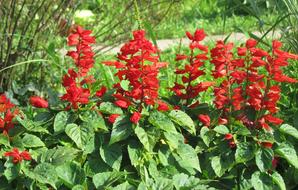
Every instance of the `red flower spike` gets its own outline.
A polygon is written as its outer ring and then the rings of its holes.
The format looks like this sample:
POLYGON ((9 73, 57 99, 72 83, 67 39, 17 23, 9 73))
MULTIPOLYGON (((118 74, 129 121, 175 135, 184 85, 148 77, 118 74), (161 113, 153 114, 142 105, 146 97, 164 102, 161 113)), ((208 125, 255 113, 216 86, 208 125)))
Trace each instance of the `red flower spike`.
POLYGON ((101 97, 106 93, 107 89, 105 86, 102 86, 100 90, 96 91, 96 95, 97 97, 101 97))
POLYGON ((158 106, 157 110, 160 111, 168 111, 169 109, 169 108, 168 104, 162 101, 159 101, 157 102, 158 106))
POLYGON ((111 114, 108 119, 108 120, 110 123, 114 123, 116 119, 121 115, 117 114, 111 114))
POLYGON ((269 142, 263 142, 261 143, 263 147, 268 148, 270 148, 271 149, 273 145, 273 143, 269 142))
POLYGON ((229 133, 225 135, 225 140, 229 140, 233 139, 233 135, 230 133, 229 133))
POLYGON ((137 112, 134 112, 130 118, 130 121, 135 124, 137 124, 141 118, 141 113, 137 112))
POLYGON ((206 126, 208 126, 206 127, 210 126, 210 121, 211 123, 210 118, 208 115, 200 114, 199 116, 198 114, 198 119, 206 126))
POLYGON ((31 96, 29 101, 31 105, 37 108, 48 108, 48 106, 49 106, 47 101, 44 99, 38 96, 31 96))
POLYGON ((12 157, 13 158, 13 162, 14 164, 18 164, 18 163, 22 162, 23 158, 25 160, 32 160, 30 153, 26 151, 20 152, 19 152, 18 148, 13 148, 13 150, 9 152, 5 152, 4 155, 4 156, 8 157, 12 157))
POLYGON ((0 97, 0 113, 3 113, 10 109, 14 107, 15 105, 11 103, 9 99, 7 98, 5 94, 1 94, 0 97))

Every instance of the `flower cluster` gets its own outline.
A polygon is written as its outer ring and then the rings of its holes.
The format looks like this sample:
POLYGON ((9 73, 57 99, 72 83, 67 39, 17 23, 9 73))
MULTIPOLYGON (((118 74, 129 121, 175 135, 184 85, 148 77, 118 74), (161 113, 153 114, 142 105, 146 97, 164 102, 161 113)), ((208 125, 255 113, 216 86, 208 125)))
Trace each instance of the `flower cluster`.
POLYGON ((217 109, 222 110, 218 123, 224 120, 228 122, 229 116, 233 112, 241 110, 243 111, 236 116, 244 124, 249 127, 259 128, 263 128, 267 130, 271 129, 268 123, 279 125, 284 121, 272 115, 278 112, 277 106, 277 102, 280 98, 280 87, 275 83, 282 82, 296 82, 296 80, 286 76, 282 73, 281 66, 288 66, 288 59, 298 59, 298 56, 280 50, 282 44, 278 41, 273 41, 272 46, 272 53, 269 53, 262 49, 257 47, 257 41, 250 39, 246 42, 245 47, 237 47, 237 56, 233 52, 233 43, 226 44, 222 41, 218 41, 215 48, 211 49, 211 61, 214 65, 213 75, 215 79, 220 78, 222 81, 219 86, 214 88, 214 92, 215 98, 214 103, 217 109), (257 114, 256 118, 254 120, 248 119, 245 111, 252 108, 257 114))
MULTIPOLYGON (((155 54, 157 54, 157 49, 150 41, 146 39, 144 30, 138 30, 133 32, 133 39, 127 43, 123 45, 118 56, 118 61, 108 61, 104 62, 105 65, 114 66, 118 69, 116 76, 119 78, 120 82, 115 84, 114 87, 116 89, 116 93, 114 95, 115 101, 115 105, 125 109, 131 107, 135 109, 131 119, 132 123, 137 123, 141 117, 140 114, 144 105, 152 106, 158 104, 160 109, 168 109, 162 101, 158 100, 158 94, 159 82, 157 76, 160 68, 166 66, 166 64, 159 62, 159 56, 155 54), (122 83, 124 81, 129 82, 128 88, 123 88, 122 83)), ((114 116, 112 116, 110 120, 114 120, 114 116)))
POLYGON ((204 30, 198 28, 193 35, 189 32, 186 32, 188 39, 191 40, 189 47, 190 51, 190 55, 180 54, 176 54, 176 61, 188 60, 189 64, 185 64, 183 69, 177 68, 175 73, 182 76, 180 84, 177 80, 172 88, 172 89, 176 96, 177 96, 181 99, 186 101, 186 105, 193 107, 199 103, 197 101, 191 105, 189 105, 193 99, 197 97, 199 93, 205 91, 215 83, 211 82, 200 82, 196 79, 206 73, 199 67, 203 66, 205 61, 208 60, 207 53, 208 55, 208 47, 201 44, 201 41, 206 37, 204 30), (197 48, 199 51, 198 53, 194 53, 197 48))
POLYGON ((72 108, 77 109, 79 106, 79 104, 86 104, 89 102, 90 90, 84 87, 85 83, 87 85, 93 83, 94 81, 93 77, 87 75, 89 70, 93 67, 94 61, 94 53, 90 45, 95 43, 95 38, 89 34, 93 33, 89 30, 85 30, 78 25, 76 29, 72 34, 69 35, 68 40, 68 46, 75 46, 75 50, 68 51, 67 55, 72 58, 77 68, 77 72, 75 69, 69 69, 67 74, 63 78, 63 85, 66 89, 66 93, 60 99, 70 102, 72 108))
POLYGON ((1 132, 6 135, 7 135, 9 130, 14 127, 14 124, 13 120, 18 113, 19 113, 18 109, 16 109, 14 104, 11 103, 9 99, 4 95, 6 94, 1 94, 0 97, 0 132, 1 132))
POLYGON ((32 159, 30 153, 27 151, 23 151, 21 152, 17 149, 19 148, 13 148, 13 150, 9 152, 5 152, 4 155, 4 156, 8 157, 12 157, 12 160, 14 164, 17 164, 23 161, 24 160, 30 161, 32 159))

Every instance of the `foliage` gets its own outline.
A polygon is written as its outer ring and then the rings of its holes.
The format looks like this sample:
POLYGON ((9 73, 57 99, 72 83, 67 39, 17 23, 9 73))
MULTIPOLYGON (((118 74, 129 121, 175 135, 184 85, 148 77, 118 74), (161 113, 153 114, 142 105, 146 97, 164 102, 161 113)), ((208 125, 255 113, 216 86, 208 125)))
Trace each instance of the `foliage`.
POLYGON ((124 44, 115 60, 103 62, 102 68, 113 67, 115 72, 115 81, 96 80, 91 73, 94 66, 94 52, 91 45, 96 42, 90 31, 77 26, 68 38, 69 50, 67 54, 74 63, 62 79, 62 84, 65 89, 63 95, 55 97, 56 103, 48 102, 43 98, 34 96, 29 99, 30 105, 25 107, 16 107, 5 94, 0 96, 0 128, 3 133, 0 137, 1 154, 0 169, 0 187, 8 189, 195 189, 290 189, 298 185, 297 179, 287 176, 298 172, 298 159, 295 144, 297 140, 298 132, 296 128, 288 124, 284 124, 278 113, 278 102, 281 95, 280 84, 285 83, 293 84, 298 81, 284 74, 282 68, 287 66, 289 60, 297 62, 298 56, 281 50, 282 44, 278 41, 273 41, 271 49, 267 51, 259 46, 256 40, 251 39, 238 47, 220 40, 211 48, 201 42, 205 37, 205 30, 199 29, 193 33, 185 32, 191 44, 184 52, 179 52, 175 57, 175 83, 162 83, 161 79, 165 78, 160 71, 172 63, 161 62, 158 49, 146 37, 144 30, 133 31, 133 38, 124 44), (206 94, 212 96, 208 101, 204 101, 206 94))

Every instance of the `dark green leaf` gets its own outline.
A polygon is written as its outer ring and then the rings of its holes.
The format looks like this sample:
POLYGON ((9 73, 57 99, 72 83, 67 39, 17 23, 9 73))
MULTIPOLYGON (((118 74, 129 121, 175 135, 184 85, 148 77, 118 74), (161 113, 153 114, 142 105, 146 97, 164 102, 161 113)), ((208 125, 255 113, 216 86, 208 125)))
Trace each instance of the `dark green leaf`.
POLYGON ((243 143, 237 144, 237 147, 235 155, 235 159, 237 163, 243 163, 252 159, 254 156, 256 148, 254 144, 247 142, 241 142, 243 143))
POLYGON ((121 165, 122 157, 122 150, 120 145, 118 144, 114 144, 112 145, 103 145, 100 149, 100 153, 101 157, 104 161, 106 163, 111 167, 114 169, 119 171, 121 165))
POLYGON ((297 154, 295 148, 290 144, 285 142, 281 144, 280 144, 276 150, 275 151, 277 154, 284 158, 292 165, 297 169, 298 169, 298 159, 297 154))
POLYGON ((128 117, 121 116, 117 118, 113 125, 111 136, 109 144, 111 145, 112 144, 120 141, 125 139, 129 136, 131 135, 132 131, 132 125, 128 117))
POLYGON ((260 171, 265 172, 272 168, 272 162, 274 154, 273 150, 269 148, 261 148, 257 151, 256 155, 255 160, 256 158, 256 164, 260 170, 260 171))
POLYGON ((97 190, 98 189, 104 189, 110 186, 115 182, 123 177, 125 173, 121 172, 118 172, 115 171, 111 172, 107 172, 99 173, 93 176, 93 182, 97 190))
POLYGON ((85 122, 86 125, 91 126, 94 130, 101 129, 102 129, 102 130, 107 132, 108 130, 108 129, 103 118, 100 114, 95 111, 93 111, 89 110, 91 111, 86 111, 82 114, 84 115, 80 115, 81 119, 85 122))
POLYGON ((42 126, 41 123, 32 121, 27 119, 28 118, 23 118, 23 119, 19 117, 16 117, 17 121, 28 131, 33 132, 48 133, 47 134, 49 133, 47 129, 42 126))
POLYGON ((210 130, 208 127, 204 126, 205 127, 202 127, 200 131, 200 135, 204 143, 209 147, 210 142, 212 142, 214 134, 210 130))
POLYGON ((54 166, 48 163, 44 163, 37 165, 34 170, 34 175, 35 179, 41 183, 44 183, 49 184, 56 189, 56 184, 58 180, 58 177, 54 166))
POLYGON ((140 141, 143 145, 144 147, 147 151, 151 151, 152 150, 152 146, 150 145, 149 138, 146 132, 143 128, 138 125, 137 126, 134 131, 135 131, 135 133, 140 141))
POLYGON ((83 169, 78 165, 72 162, 68 163, 66 163, 62 165, 57 167, 56 170, 57 174, 59 177, 67 187, 72 188, 73 186, 81 184, 82 185, 85 181, 85 174, 83 169))
POLYGON ((67 147, 56 147, 52 149, 50 149, 41 154, 40 158, 39 159, 40 162, 46 162, 50 163, 54 165, 60 165, 66 162, 72 161, 77 155, 78 151, 78 150, 73 148, 67 147))

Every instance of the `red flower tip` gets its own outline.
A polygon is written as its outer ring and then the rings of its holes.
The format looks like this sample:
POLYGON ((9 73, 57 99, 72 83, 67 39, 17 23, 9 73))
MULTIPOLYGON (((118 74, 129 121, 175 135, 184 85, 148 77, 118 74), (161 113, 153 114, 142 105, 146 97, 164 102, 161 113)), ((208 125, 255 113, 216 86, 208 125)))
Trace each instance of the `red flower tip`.
POLYGON ((44 99, 38 96, 31 96, 29 101, 31 105, 37 108, 48 108, 48 106, 49 106, 47 101, 44 99))
POLYGON ((192 40, 197 41, 202 41, 206 36, 206 35, 203 29, 197 29, 194 34, 194 39, 192 40))
POLYGON ((253 39, 248 39, 246 42, 246 47, 248 48, 252 48, 256 46, 257 45, 257 41, 253 39))
POLYGON ((209 125, 210 127, 210 117, 208 115, 200 114, 198 117, 198 118, 204 125, 208 127, 209 125))
POLYGON ((158 107, 157 110, 160 111, 168 111, 169 109, 169 107, 165 102, 161 101, 156 102, 158 103, 158 107))
POLYGON ((111 114, 108 119, 108 120, 110 123, 114 123, 116 119, 121 115, 117 114, 111 114))
POLYGON ((130 121, 135 124, 137 124, 141 118, 141 113, 137 112, 134 112, 130 118, 130 121))
POLYGON ((263 142, 261 143, 263 147, 268 148, 272 148, 273 144, 274 143, 268 142, 263 142))
POLYGON ((186 32, 186 36, 190 39, 188 40, 193 40, 193 37, 191 33, 187 31, 186 32))
POLYGON ((133 35, 135 40, 141 40, 145 38, 145 34, 146 34, 144 30, 135 30, 137 31, 133 31, 133 35))
POLYGON ((219 126, 220 125, 224 125, 228 123, 228 120, 224 118, 219 118, 218 121, 219 126))
POLYGON ((236 143, 232 140, 233 141, 229 141, 229 147, 232 149, 236 147, 236 143))
POLYGON ((101 97, 106 93, 107 89, 105 86, 102 86, 101 89, 96 92, 96 96, 99 97, 101 97))
POLYGON ((233 139, 233 135, 230 133, 229 133, 225 135, 225 140, 229 140, 233 139))

